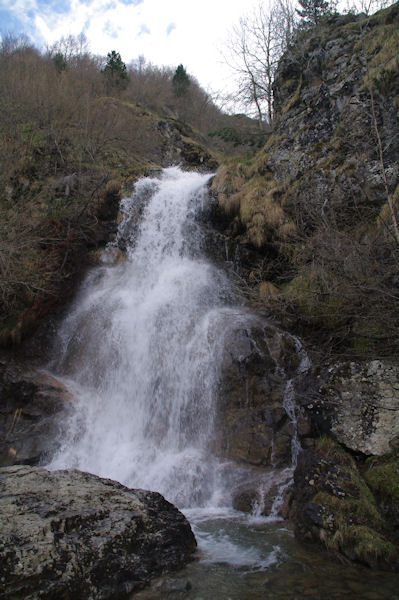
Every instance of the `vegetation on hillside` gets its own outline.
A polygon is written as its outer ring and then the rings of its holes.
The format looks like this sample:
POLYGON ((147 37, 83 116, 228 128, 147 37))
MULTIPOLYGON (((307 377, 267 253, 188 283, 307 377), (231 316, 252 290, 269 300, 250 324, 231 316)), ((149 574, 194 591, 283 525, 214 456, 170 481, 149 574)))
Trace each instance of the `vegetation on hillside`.
POLYGON ((398 128, 396 112, 399 100, 398 23, 398 4, 371 17, 359 16, 332 17, 300 35, 297 42, 286 54, 280 65, 274 89, 277 115, 273 133, 262 150, 254 158, 235 157, 220 170, 214 184, 220 206, 228 218, 227 230, 241 246, 251 249, 248 260, 241 263, 241 270, 257 306, 270 312, 287 326, 308 340, 315 350, 328 354, 365 357, 386 356, 396 361, 399 354, 399 247, 396 231, 399 214, 399 190, 397 186, 398 128), (325 82, 339 90, 331 100, 325 82), (334 108, 335 98, 342 94, 340 113, 334 108), (325 46, 338 49, 334 55, 319 50, 325 46), (347 61, 350 67, 340 68, 335 60, 347 61), (334 62, 328 63, 327 56, 334 56, 334 62), (343 56, 343 47, 347 48, 348 56, 343 56))
POLYGON ((153 167, 165 166, 168 162, 168 148, 180 144, 183 159, 194 166, 212 154, 216 156, 226 151, 236 151, 232 141, 206 135, 230 126, 239 134, 255 129, 250 120, 225 116, 210 97, 180 65, 177 70, 155 67, 141 58, 127 67, 117 51, 110 51, 106 59, 91 55, 83 37, 63 39, 43 54, 22 37, 8 37, 3 38, 0 48, 0 224, 0 342, 18 341, 22 332, 67 297, 73 287, 72 282, 81 269, 86 249, 96 248, 107 240, 103 222, 115 217, 121 189, 153 167))

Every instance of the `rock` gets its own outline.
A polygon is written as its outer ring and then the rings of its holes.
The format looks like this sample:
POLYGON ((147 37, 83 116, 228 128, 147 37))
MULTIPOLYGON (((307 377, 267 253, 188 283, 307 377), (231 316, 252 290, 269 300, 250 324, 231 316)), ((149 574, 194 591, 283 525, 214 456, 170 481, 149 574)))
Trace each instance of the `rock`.
POLYGON ((48 461, 57 449, 63 423, 67 417, 73 401, 72 397, 65 385, 54 377, 15 363, 0 363, 0 466, 16 464, 27 464, 34 465, 44 461, 48 461))
MULTIPOLYGON (((219 436, 217 442, 218 451, 229 458, 257 466, 270 466, 279 467, 291 465, 291 443, 294 427, 284 407, 287 382, 302 376, 299 372, 300 356, 292 336, 255 318, 252 326, 248 328, 238 328, 231 332, 225 342, 225 351, 222 361, 220 383, 218 393, 218 423, 216 427, 219 436)), ((302 429, 306 435, 309 431, 302 419, 302 429)))
POLYGON ((321 370, 316 382, 316 389, 305 406, 319 430, 330 434, 347 447, 354 451, 361 452, 367 455, 382 455, 392 452, 397 446, 399 435, 399 367, 387 364, 381 361, 372 361, 363 363, 358 362, 336 363, 321 370))
POLYGON ((394 299, 397 292, 397 260, 389 258, 396 255, 397 245, 392 234, 394 227, 389 198, 397 198, 399 181, 398 72, 396 61, 396 34, 399 24, 399 12, 396 4, 366 19, 361 15, 329 19, 306 31, 289 47, 279 61, 273 84, 273 130, 264 147, 253 159, 222 165, 211 184, 215 199, 212 222, 226 238, 226 250, 234 244, 234 252, 228 251, 235 270, 258 306, 274 316, 279 323, 302 338, 319 353, 361 357, 389 356, 396 362, 398 354, 398 333, 394 299), (376 127, 380 138, 383 160, 379 157, 376 127))
POLYGON ((60 598, 74 600, 120 598, 144 586, 153 577, 179 568, 190 560, 197 545, 189 524, 181 513, 158 493, 129 489, 116 482, 74 470, 50 472, 44 469, 26 466, 14 466, 0 469, 0 510, 2 517, 0 528, 0 563, 2 567, 2 576, 0 580, 0 594, 2 598, 22 597, 31 600, 39 598, 60 598))
POLYGON ((190 582, 186 579, 173 579, 169 578, 160 582, 155 588, 161 592, 161 594, 166 595, 173 594, 184 595, 191 590, 192 586, 190 582))
MULTIPOLYGON (((294 519, 296 536, 301 540, 320 543, 328 549, 353 561, 360 562, 370 567, 393 570, 399 567, 399 545, 394 542, 396 522, 389 521, 389 529, 379 509, 377 501, 361 475, 353 458, 333 440, 324 437, 318 441, 316 448, 305 450, 300 453, 294 477, 293 504, 290 513, 294 519)), ((372 474, 374 481, 378 481, 376 474, 372 474)))
POLYGON ((163 164, 172 165, 184 161, 185 165, 190 168, 194 167, 209 172, 216 169, 218 165, 217 161, 208 153, 205 147, 204 140, 197 140, 197 135, 189 125, 171 117, 167 119, 158 121, 157 128, 163 138, 163 146, 162 150, 163 158, 163 164))
POLYGON ((232 504, 234 509, 257 516, 269 516, 276 500, 281 494, 281 500, 276 508, 278 515, 288 519, 289 513, 289 505, 291 501, 291 493, 293 469, 273 469, 268 472, 258 473, 257 478, 255 471, 252 475, 246 482, 233 490, 232 495, 232 504))

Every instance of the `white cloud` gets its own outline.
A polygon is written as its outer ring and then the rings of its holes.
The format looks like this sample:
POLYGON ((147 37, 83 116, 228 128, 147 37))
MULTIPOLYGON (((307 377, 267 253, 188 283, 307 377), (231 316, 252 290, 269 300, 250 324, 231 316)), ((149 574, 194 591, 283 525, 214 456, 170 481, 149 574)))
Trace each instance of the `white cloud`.
POLYGON ((220 88, 224 87, 229 76, 227 69, 223 67, 218 47, 222 46, 228 31, 244 12, 248 10, 255 0, 244 4, 242 0, 204 0, 197 2, 190 0, 134 0, 130 3, 126 0, 66 0, 65 4, 69 6, 69 12, 54 12, 48 4, 44 5, 40 0, 11 0, 6 3, 22 22, 33 25, 27 11, 35 11, 34 25, 37 39, 50 45, 62 37, 71 34, 76 35, 84 31, 89 42, 91 51, 104 56, 112 49, 120 53, 123 60, 127 63, 141 55, 154 64, 174 67, 181 63, 185 66, 189 73, 195 76, 204 87, 220 88))

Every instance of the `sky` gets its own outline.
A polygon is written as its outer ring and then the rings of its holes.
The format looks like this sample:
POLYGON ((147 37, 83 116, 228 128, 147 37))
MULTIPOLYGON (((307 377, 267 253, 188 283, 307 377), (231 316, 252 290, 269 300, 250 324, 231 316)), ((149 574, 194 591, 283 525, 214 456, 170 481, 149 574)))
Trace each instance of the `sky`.
POLYGON ((112 50, 118 51, 126 64, 142 55, 150 62, 158 66, 170 66, 175 68, 182 63, 189 74, 194 76, 208 92, 225 91, 231 83, 232 76, 222 57, 222 50, 231 29, 239 20, 256 3, 252 0, 0 0, 0 35, 25 33, 36 46, 43 48, 70 34, 77 35, 84 31, 89 43, 89 50, 94 54, 105 56, 112 50))

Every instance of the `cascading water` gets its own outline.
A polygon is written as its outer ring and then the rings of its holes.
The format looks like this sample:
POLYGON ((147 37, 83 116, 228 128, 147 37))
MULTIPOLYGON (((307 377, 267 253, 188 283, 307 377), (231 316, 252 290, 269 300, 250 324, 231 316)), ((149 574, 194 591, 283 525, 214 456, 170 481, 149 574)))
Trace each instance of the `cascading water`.
MULTIPOLYGON (((225 338, 231 327, 249 328, 253 317, 244 310, 234 306, 237 300, 226 275, 204 259, 201 251, 202 235, 194 217, 206 198, 206 184, 210 176, 183 172, 177 168, 169 168, 159 177, 142 179, 136 185, 135 193, 122 202, 123 219, 118 232, 118 242, 128 250, 126 260, 116 265, 97 267, 89 274, 59 331, 54 352, 56 358, 48 369, 65 380, 75 399, 75 406, 60 450, 49 468, 76 468, 114 479, 129 486, 159 491, 183 510, 192 523, 203 558, 187 568, 186 574, 194 584, 188 598, 250 600, 302 597, 302 590, 316 567, 315 595, 306 594, 307 598, 355 598, 343 586, 335 596, 336 580, 345 581, 342 573, 330 568, 330 561, 318 563, 313 554, 310 559, 295 544, 291 531, 284 525, 269 519, 249 517, 232 509, 229 491, 239 477, 239 465, 222 464, 209 450, 214 431, 215 395, 225 338), (325 569, 325 579, 332 582, 331 592, 319 594, 320 569, 325 569)), ((292 423, 296 420, 292 380, 287 380, 284 407, 292 423)), ((292 449, 293 466, 296 460, 297 448, 294 434, 292 449)), ((300 368, 305 368, 305 357, 299 344, 300 368)), ((286 472, 292 477, 292 466, 286 472)))
POLYGON ((98 268, 89 276, 59 334, 60 346, 59 358, 52 368, 68 379, 78 401, 77 411, 61 450, 50 467, 75 467, 118 480, 126 485, 158 490, 181 507, 205 504, 217 490, 217 463, 207 450, 213 424, 214 405, 213 396, 218 373, 218 357, 223 348, 223 337, 229 310, 225 301, 231 294, 226 277, 200 257, 201 235, 193 217, 203 201, 209 176, 182 172, 176 167, 165 171, 161 178, 143 179, 137 184, 135 194, 123 202, 122 210, 127 214, 119 229, 127 245, 127 260, 115 267, 98 268), (129 216, 132 206, 147 199, 139 232, 129 227, 129 216))

